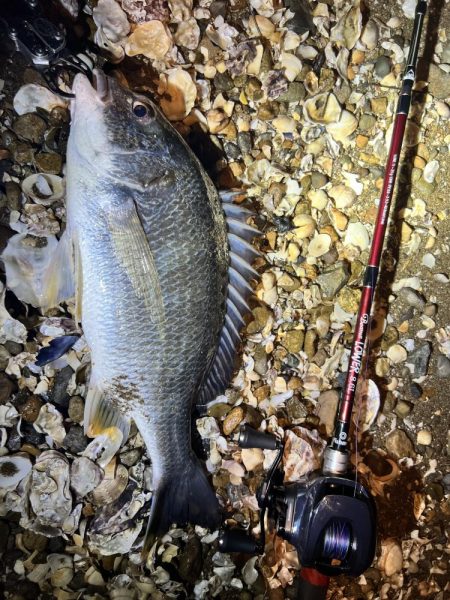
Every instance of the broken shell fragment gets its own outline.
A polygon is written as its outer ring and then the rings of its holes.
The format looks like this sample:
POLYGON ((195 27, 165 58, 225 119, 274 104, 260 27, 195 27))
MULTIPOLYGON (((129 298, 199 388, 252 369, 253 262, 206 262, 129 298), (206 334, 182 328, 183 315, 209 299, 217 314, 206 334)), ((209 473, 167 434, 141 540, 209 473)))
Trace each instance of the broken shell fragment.
POLYGON ((30 175, 23 181, 21 186, 23 192, 37 203, 47 206, 62 198, 64 193, 63 179, 53 174, 39 173, 30 175))
POLYGON ((345 146, 349 141, 349 137, 354 133, 357 128, 358 122, 352 113, 346 110, 343 110, 339 119, 336 123, 329 123, 326 130, 330 133, 334 140, 343 143, 345 146))
POLYGON ((359 1, 355 5, 348 9, 344 15, 339 19, 336 25, 332 28, 330 36, 331 41, 345 46, 349 50, 353 48, 361 35, 362 27, 362 14, 359 5, 359 1))
MULTIPOLYGON (((110 427, 94 438, 92 442, 87 446, 82 455, 97 463, 104 470, 111 461, 123 442, 125 442, 122 431, 116 427, 110 427)), ((88 430, 87 435, 92 437, 92 432, 88 430)))
POLYGON ((164 24, 156 19, 148 22, 140 23, 127 39, 125 47, 125 51, 128 56, 133 56, 141 54, 152 60, 157 59, 163 59, 172 47, 172 39, 164 24))
POLYGON ((321 93, 308 99, 304 104, 304 115, 307 121, 314 123, 319 123, 323 124, 336 123, 339 119, 342 113, 342 109, 336 97, 333 93, 321 93))
POLYGON ((364 381, 361 391, 359 403, 359 410, 354 411, 353 419, 355 424, 363 432, 367 431, 375 421, 380 408, 380 393, 377 386, 373 380, 369 379, 364 381))
POLYGON ((332 241, 330 235, 326 234, 318 234, 311 240, 308 246, 308 255, 315 258, 320 257, 327 253, 331 246, 332 241))
POLYGON ((189 49, 194 50, 198 47, 199 42, 200 38, 200 29, 195 18, 191 17, 187 21, 183 21, 179 23, 177 30, 174 36, 174 39, 177 44, 189 49))
POLYGON ((401 571, 403 564, 403 558, 401 546, 395 538, 390 538, 381 541, 381 555, 378 562, 379 568, 383 570, 388 577, 389 577, 401 571))
POLYGON ((32 463, 26 454, 17 454, 13 455, 9 455, 0 457, 0 488, 5 489, 14 489, 29 473, 32 467, 32 463))
POLYGON ((100 484, 104 476, 103 470, 91 460, 83 456, 81 457, 76 457, 71 466, 70 479, 70 484, 72 488, 80 498, 85 496, 100 484))
POLYGON ((194 106, 197 94, 197 89, 189 73, 178 67, 173 69, 169 69, 165 74, 161 74, 158 89, 158 93, 162 95, 160 103, 161 109, 169 120, 174 121, 180 120, 187 116, 194 106))
POLYGON ((119 3, 114 0, 99 0, 92 13, 93 15, 93 19, 98 28, 101 28, 107 37, 112 42, 118 42, 128 35, 130 28, 126 14, 121 7, 119 3))
POLYGON ((104 478, 102 482, 92 491, 92 500, 95 504, 100 505, 110 504, 116 501, 121 495, 127 486, 128 480, 128 472, 125 466, 120 463, 117 467, 115 475, 113 479, 104 478))
POLYGON ((33 425, 37 432, 48 434, 57 444, 62 444, 63 441, 66 435, 65 429, 63 425, 63 417, 53 405, 49 404, 44 404, 41 408, 38 416, 33 425))
POLYGON ((398 344, 394 344, 390 346, 386 353, 386 355, 393 364, 398 364, 406 361, 407 357, 407 351, 402 345, 398 344))
POLYGON ((23 344, 27 338, 27 332, 26 328, 22 323, 11 316, 5 306, 5 299, 6 289, 0 281, 0 344, 3 344, 8 341, 23 344))
POLYGON ((35 112, 38 107, 50 112, 54 108, 59 106, 66 108, 68 104, 68 102, 41 85, 33 84, 25 84, 19 89, 14 98, 13 103, 14 109, 19 116, 31 112, 35 112))
POLYGON ((347 228, 345 238, 344 245, 351 245, 356 247, 363 251, 367 249, 369 245, 369 236, 368 232, 366 228, 363 224, 358 222, 359 223, 350 223, 347 228))

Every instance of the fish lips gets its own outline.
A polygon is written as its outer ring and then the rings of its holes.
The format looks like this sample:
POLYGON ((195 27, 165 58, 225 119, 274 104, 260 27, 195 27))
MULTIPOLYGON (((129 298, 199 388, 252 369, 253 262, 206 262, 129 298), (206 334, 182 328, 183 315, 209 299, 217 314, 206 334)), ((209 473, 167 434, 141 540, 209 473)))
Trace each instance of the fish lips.
POLYGON ((84 102, 93 102, 104 104, 111 99, 111 95, 109 79, 100 69, 94 69, 93 74, 93 86, 86 75, 79 73, 76 75, 73 82, 72 91, 75 97, 74 101, 75 103, 84 102))

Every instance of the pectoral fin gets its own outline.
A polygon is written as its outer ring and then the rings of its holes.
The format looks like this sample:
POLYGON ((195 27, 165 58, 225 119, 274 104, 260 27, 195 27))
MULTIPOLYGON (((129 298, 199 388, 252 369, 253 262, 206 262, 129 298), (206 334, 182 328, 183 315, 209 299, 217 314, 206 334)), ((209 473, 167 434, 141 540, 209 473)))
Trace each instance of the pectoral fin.
POLYGON ((84 418, 84 426, 85 434, 92 438, 102 434, 105 434, 112 438, 116 437, 120 434, 119 446, 127 440, 130 428, 130 421, 119 412, 108 400, 103 390, 95 385, 90 385, 88 390, 85 407, 84 418))

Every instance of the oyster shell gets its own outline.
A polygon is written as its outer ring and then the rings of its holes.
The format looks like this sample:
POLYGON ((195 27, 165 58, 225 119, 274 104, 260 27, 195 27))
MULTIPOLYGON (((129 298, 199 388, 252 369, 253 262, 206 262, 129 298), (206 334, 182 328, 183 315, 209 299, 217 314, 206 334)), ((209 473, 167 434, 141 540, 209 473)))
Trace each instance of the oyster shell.
POLYGON ((95 437, 91 443, 87 446, 82 455, 97 463, 103 470, 109 464, 120 447, 123 441, 123 435, 120 429, 114 427, 103 433, 95 437))
POLYGON ((64 193, 64 187, 62 178, 52 174, 40 173, 29 175, 23 182, 21 186, 23 192, 37 203, 47 206, 62 198, 64 193))
POLYGON ((25 528, 29 528, 48 537, 59 536, 66 522, 70 518, 72 509, 72 498, 69 487, 69 463, 62 453, 49 449, 38 456, 31 472, 30 481, 28 514, 22 516, 21 525, 25 528))
POLYGON ((0 488, 5 489, 15 489, 18 485, 29 473, 31 471, 32 465, 28 455, 20 453, 20 454, 9 455, 0 457, 0 488))
POLYGON ((354 411, 353 418, 355 425, 359 425, 359 429, 363 432, 368 430, 374 422, 380 408, 380 393, 377 386, 373 380, 369 379, 364 382, 362 386, 359 404, 359 410, 354 411))
POLYGON ((71 466, 70 473, 70 485, 77 495, 80 498, 84 497, 98 486, 101 482, 104 476, 103 470, 91 460, 83 456, 75 458, 71 466))
POLYGON ((331 93, 321 93, 314 96, 305 101, 303 109, 305 119, 311 123, 320 123, 326 125, 330 123, 335 123, 341 118, 342 109, 335 95, 331 93))
POLYGON ((63 441, 66 435, 65 429, 63 425, 63 417, 53 405, 49 404, 44 404, 41 408, 38 416, 33 425, 37 432, 48 434, 57 444, 62 444, 63 441))
POLYGON ((180 120, 187 116, 194 106, 197 94, 197 89, 189 73, 178 67, 173 69, 169 69, 165 74, 160 74, 160 81, 157 92, 163 96, 160 101, 161 109, 169 120, 173 121, 180 120))
POLYGON ((115 474, 112 478, 105 477, 101 482, 92 492, 92 501, 98 505, 106 505, 115 502, 121 495, 127 486, 128 480, 128 472, 125 466, 121 464, 118 464, 115 474))
POLYGON ((317 431, 309 431, 302 427, 296 427, 285 432, 285 448, 283 456, 283 462, 285 474, 285 482, 291 482, 298 481, 302 476, 319 468, 321 464, 322 455, 326 442, 320 438, 317 431))
POLYGON ((55 553, 47 555, 47 563, 50 568, 51 577, 50 578, 51 584, 55 587, 60 588, 68 585, 73 578, 74 572, 73 558, 69 555, 55 553))
POLYGON ((170 34, 164 24, 157 20, 140 23, 134 30, 128 38, 125 47, 125 51, 128 56, 133 56, 141 54, 150 59, 162 59, 168 53, 172 46, 172 39, 170 34))
POLYGON ((103 32, 110 41, 117 43, 128 35, 130 28, 126 14, 121 7, 119 3, 114 0, 99 0, 93 11, 93 19, 98 28, 101 28, 103 32))
POLYGON ((54 108, 58 106, 64 107, 64 108, 68 106, 68 102, 41 85, 33 84, 24 84, 18 91, 14 97, 13 102, 14 109, 19 116, 31 112, 35 112, 38 107, 50 112, 54 108))
POLYGON ((340 44, 344 46, 349 50, 353 48, 361 35, 362 29, 362 13, 358 2, 356 2, 354 6, 350 7, 342 16, 337 23, 332 29, 330 34, 330 38, 332 42, 340 44))
POLYGON ((5 342, 10 341, 22 344, 27 340, 27 331, 25 327, 22 323, 11 316, 5 306, 5 299, 6 289, 0 281, 0 344, 4 344, 5 342))

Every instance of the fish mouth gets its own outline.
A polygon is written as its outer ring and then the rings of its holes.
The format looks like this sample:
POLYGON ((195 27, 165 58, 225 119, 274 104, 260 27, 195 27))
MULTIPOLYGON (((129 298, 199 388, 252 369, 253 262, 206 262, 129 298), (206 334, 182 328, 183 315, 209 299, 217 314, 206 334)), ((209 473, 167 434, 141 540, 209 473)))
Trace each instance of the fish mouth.
POLYGON ((111 94, 109 79, 100 69, 94 69, 93 72, 92 83, 86 75, 79 73, 75 76, 72 88, 74 99, 77 104, 92 101, 94 100, 102 104, 104 104, 110 100, 111 94))
POLYGON ((97 93, 98 98, 102 101, 106 101, 109 97, 109 93, 110 89, 109 86, 108 77, 104 73, 104 72, 99 69, 94 69, 93 74, 93 86, 97 93))

